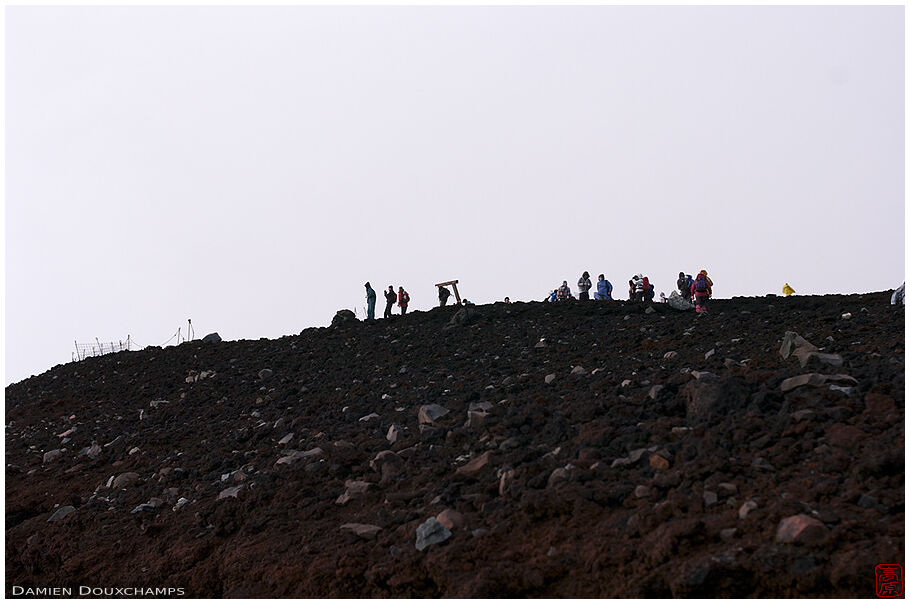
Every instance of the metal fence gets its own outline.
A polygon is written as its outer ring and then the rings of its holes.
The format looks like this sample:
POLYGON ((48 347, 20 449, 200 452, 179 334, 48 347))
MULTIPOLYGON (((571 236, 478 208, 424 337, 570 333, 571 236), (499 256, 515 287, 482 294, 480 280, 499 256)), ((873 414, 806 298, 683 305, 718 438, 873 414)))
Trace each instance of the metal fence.
POLYGON ((72 361, 81 360, 90 357, 99 356, 112 353, 129 350, 133 343, 128 335, 126 341, 108 342, 101 342, 96 338, 95 342, 87 343, 81 343, 75 342, 75 352, 72 357, 72 361))

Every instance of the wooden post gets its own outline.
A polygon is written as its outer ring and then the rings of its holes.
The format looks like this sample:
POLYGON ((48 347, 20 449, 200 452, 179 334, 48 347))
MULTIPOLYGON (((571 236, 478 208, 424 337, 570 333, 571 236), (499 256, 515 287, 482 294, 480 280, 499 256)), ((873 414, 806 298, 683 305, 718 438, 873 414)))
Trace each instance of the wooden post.
POLYGON ((458 279, 450 281, 439 283, 434 286, 439 287, 450 285, 453 287, 455 297, 458 305, 461 305, 461 299, 457 287, 458 279))

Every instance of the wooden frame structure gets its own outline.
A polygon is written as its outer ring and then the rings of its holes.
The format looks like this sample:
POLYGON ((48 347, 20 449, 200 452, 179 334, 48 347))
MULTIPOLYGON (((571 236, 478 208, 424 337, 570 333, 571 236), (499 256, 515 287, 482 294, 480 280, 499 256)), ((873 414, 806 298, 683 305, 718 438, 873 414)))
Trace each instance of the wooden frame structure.
POLYGON ((449 281, 436 284, 435 285, 437 288, 445 286, 451 285, 453 289, 457 304, 461 306, 461 299, 457 287, 458 280, 449 281))

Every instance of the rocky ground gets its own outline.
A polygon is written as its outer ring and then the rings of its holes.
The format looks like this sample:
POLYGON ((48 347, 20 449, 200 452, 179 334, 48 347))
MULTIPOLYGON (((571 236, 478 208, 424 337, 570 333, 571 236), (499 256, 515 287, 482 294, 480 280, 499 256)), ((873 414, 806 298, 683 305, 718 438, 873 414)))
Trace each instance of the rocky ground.
POLYGON ((6 590, 16 586, 179 587, 193 597, 811 597, 874 597, 876 564, 904 563, 904 314, 883 292, 850 296, 738 298, 713 301, 706 317, 656 304, 576 302, 481 305, 459 315, 450 307, 367 324, 355 320, 275 340, 201 343, 120 353, 59 366, 6 388, 6 590))

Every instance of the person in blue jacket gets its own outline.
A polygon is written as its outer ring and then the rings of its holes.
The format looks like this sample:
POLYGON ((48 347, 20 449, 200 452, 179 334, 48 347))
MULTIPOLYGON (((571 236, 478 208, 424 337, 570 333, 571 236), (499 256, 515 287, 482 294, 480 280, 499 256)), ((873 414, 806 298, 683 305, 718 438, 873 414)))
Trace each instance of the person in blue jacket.
POLYGON ((595 300, 612 300, 612 284, 607 280, 603 274, 598 275, 597 289, 595 295, 595 300))

